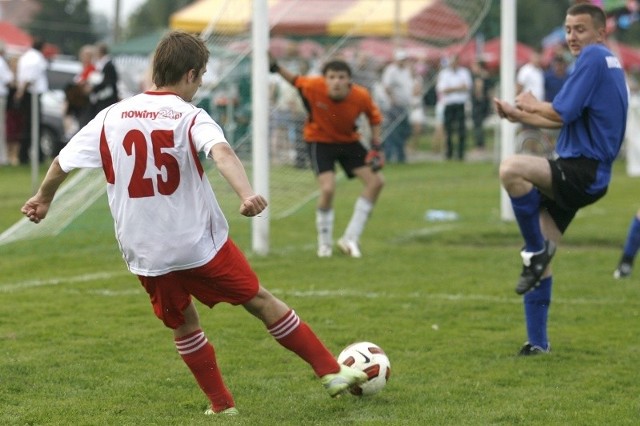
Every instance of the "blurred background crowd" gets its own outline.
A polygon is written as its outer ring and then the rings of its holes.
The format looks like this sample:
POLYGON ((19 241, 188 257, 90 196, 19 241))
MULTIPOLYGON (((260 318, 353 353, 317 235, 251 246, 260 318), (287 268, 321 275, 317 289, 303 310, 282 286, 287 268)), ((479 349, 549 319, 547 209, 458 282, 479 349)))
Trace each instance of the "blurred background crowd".
MULTIPOLYGON (((41 160, 55 155, 79 128, 106 105, 150 88, 149 62, 158 39, 171 28, 200 33, 210 46, 212 53, 205 80, 195 102, 209 112, 224 128, 226 136, 239 152, 251 150, 251 54, 250 35, 251 1, 200 0, 190 1, 139 0, 137 9, 122 18, 120 0, 111 0, 115 12, 110 16, 95 12, 89 0, 9 0, 0 2, 0 109, 0 166, 29 163, 31 130, 29 99, 37 99, 41 160), (39 83, 24 84, 36 73, 39 83)), ((491 100, 500 87, 500 0, 419 0, 347 0, 280 0, 268 11, 271 30, 270 51, 284 66, 301 74, 318 74, 327 57, 342 57, 352 66, 354 82, 369 88, 385 117, 384 146, 388 161, 399 163, 422 160, 492 160, 496 154, 492 134, 495 123, 491 100), (347 2, 356 15, 350 18, 345 11, 347 2), (307 15, 313 20, 292 19, 307 15), (372 16, 386 16, 384 23, 372 16), (451 90, 462 83, 462 90, 451 90)), ((573 62, 564 45, 563 15, 573 0, 518 1, 516 57, 518 90, 528 90, 549 101, 557 93, 573 62)), ((275 162, 305 169, 308 165, 301 134, 306 112, 297 93, 278 76, 264 73, 269 82, 271 159, 275 162)), ((610 47, 621 59, 628 74, 631 92, 637 93, 640 50, 633 42, 640 39, 637 0, 595 1, 606 9, 610 18, 610 47)))

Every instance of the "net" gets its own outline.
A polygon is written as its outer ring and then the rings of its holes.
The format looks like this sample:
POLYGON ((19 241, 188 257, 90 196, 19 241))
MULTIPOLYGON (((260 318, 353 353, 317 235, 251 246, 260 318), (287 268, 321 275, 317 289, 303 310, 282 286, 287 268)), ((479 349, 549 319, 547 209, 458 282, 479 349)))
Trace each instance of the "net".
POLYGON ((73 220, 79 216, 97 200, 105 192, 106 188, 104 175, 100 169, 81 169, 74 173, 61 187, 57 194, 45 220, 36 225, 24 218, 0 234, 0 245, 16 241, 47 236, 56 236, 66 228, 73 220))
MULTIPOLYGON (((322 64, 329 58, 341 57, 350 64, 355 82, 373 90, 383 67, 393 56, 394 50, 401 49, 414 59, 421 87, 419 98, 424 99, 434 85, 442 58, 458 54, 476 31, 489 9, 491 0, 269 0, 270 51, 282 65, 295 72, 319 75, 322 64)), ((189 17, 180 12, 180 20, 172 18, 172 27, 198 33, 211 49, 211 56, 203 82, 194 103, 208 111, 223 128, 227 138, 251 173, 252 165, 251 59, 252 55, 251 34, 252 0, 202 0, 183 10, 198 7, 189 17)), ((284 219, 317 197, 317 186, 310 168, 302 133, 306 112, 296 92, 287 84, 265 70, 264 78, 269 84, 269 133, 256 136, 268 140, 270 169, 270 219, 284 219)), ((92 204, 104 191, 104 179, 99 171, 79 171, 58 193, 47 220, 35 227, 25 219, 20 221, 0 235, 0 244, 27 238, 57 234, 92 204)), ((385 124, 383 139, 404 117, 399 116, 385 124)), ((363 136, 363 144, 368 146, 369 130, 365 120, 358 123, 363 136)), ((136 66, 144 70, 149 64, 149 57, 137 59, 136 66)))
MULTIPOLYGON (((352 68, 354 82, 365 86, 373 93, 384 66, 392 59, 395 50, 402 49, 414 60, 420 88, 419 101, 423 101, 433 89, 442 59, 459 53, 474 34, 489 10, 491 0, 269 0, 270 51, 285 68, 301 74, 320 74, 322 65, 328 58, 339 57, 345 59, 352 68)), ((228 139, 246 164, 250 164, 252 138, 251 125, 251 42, 250 25, 252 1, 226 1, 210 1, 216 8, 200 34, 212 49, 207 88, 201 91, 201 103, 222 126, 228 139)), ((269 81, 269 134, 262 136, 268 139, 270 170, 270 214, 273 219, 284 218, 314 198, 317 193, 315 180, 310 170, 305 144, 302 139, 302 128, 307 114, 296 91, 280 78, 265 71, 264 79, 269 81)), ((388 120, 383 129, 383 140, 407 115, 401 115, 388 120)), ((370 130, 363 118, 358 124, 363 136, 362 144, 368 145, 370 130)))

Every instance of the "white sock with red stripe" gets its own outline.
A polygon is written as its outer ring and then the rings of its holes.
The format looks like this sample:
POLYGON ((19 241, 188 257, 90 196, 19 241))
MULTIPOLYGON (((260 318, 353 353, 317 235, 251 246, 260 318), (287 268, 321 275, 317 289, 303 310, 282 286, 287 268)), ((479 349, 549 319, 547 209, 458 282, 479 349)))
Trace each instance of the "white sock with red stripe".
POLYGON ((192 333, 175 339, 175 344, 177 349, 183 360, 189 368, 196 379, 200 387, 210 400, 214 411, 218 412, 235 405, 232 395, 226 387, 224 383, 216 361, 215 352, 213 347, 208 341, 202 330, 197 330, 192 333))
POLYGON ((268 327, 269 332, 282 346, 295 353, 305 361, 310 364, 317 376, 321 377, 325 375, 338 372, 340 368, 336 360, 307 324, 302 321, 293 310, 289 310, 285 315, 273 324, 268 327))

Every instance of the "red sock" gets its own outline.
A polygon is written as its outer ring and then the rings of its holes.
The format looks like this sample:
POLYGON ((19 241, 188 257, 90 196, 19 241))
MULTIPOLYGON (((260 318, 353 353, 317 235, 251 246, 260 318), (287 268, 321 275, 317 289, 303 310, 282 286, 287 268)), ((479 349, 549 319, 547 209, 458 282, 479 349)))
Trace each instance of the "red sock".
POLYGON ((217 412, 236 405, 231 394, 224 384, 223 380, 216 361, 214 348, 208 341, 202 330, 198 330, 180 338, 175 339, 175 344, 178 352, 195 377, 200 387, 210 400, 214 411, 217 412))
POLYGON ((307 324, 302 321, 293 310, 289 310, 285 315, 268 328, 269 333, 283 346, 296 354, 310 364, 317 376, 321 377, 327 374, 335 373, 339 371, 340 367, 333 355, 327 349, 307 324))

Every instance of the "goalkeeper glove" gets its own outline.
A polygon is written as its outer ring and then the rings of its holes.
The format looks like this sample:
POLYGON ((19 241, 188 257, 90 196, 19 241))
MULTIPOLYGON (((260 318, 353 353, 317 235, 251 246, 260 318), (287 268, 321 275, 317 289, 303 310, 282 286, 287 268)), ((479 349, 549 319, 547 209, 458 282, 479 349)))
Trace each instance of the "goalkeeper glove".
POLYGON ((269 71, 272 73, 276 73, 278 72, 280 68, 278 63, 277 62, 271 55, 269 58, 269 71))
POLYGON ((372 141, 371 148, 368 152, 365 158, 365 164, 369 165, 374 172, 381 170, 384 166, 385 159, 384 158, 384 153, 380 152, 381 146, 377 141, 372 141))

